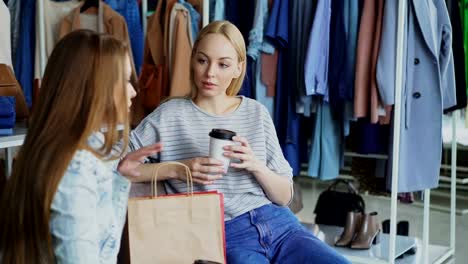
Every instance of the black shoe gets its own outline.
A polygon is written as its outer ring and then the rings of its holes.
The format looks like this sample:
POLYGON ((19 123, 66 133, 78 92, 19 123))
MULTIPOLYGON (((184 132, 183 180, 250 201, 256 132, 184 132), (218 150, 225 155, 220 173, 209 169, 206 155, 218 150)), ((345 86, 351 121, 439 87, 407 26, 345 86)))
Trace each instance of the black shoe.
POLYGON ((383 233, 388 234, 390 233, 390 221, 391 220, 387 219, 383 221, 382 224, 382 229, 383 233))
POLYGON ((409 249, 409 250, 404 253, 404 255, 412 255, 416 254, 417 250, 416 246, 413 247, 409 249))
POLYGON ((397 224, 397 235, 404 236, 408 236, 409 234, 409 222, 407 221, 399 221, 397 224))
MULTIPOLYGON (((397 224, 397 235, 404 236, 408 236, 409 234, 409 222, 407 221, 399 221, 397 224)), ((382 222, 382 229, 383 233, 388 234, 390 233, 390 221, 391 220, 387 219, 382 222)), ((406 252, 398 257, 397 259, 400 259, 404 257, 404 255, 412 255, 416 253, 416 248, 411 248, 406 252)))

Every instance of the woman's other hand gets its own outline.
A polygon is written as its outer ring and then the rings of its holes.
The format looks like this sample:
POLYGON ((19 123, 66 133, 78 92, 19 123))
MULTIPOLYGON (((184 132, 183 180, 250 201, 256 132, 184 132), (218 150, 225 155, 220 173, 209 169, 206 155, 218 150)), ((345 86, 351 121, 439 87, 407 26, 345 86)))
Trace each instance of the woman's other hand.
POLYGON ((230 162, 230 167, 238 169, 244 169, 252 173, 254 173, 259 170, 261 163, 255 156, 246 138, 238 136, 233 137, 233 141, 241 144, 239 145, 232 145, 223 147, 224 151, 224 156, 225 156, 231 159, 237 159, 241 161, 237 163, 235 162, 230 162))
MULTIPOLYGON (((224 171, 224 167, 223 162, 209 157, 198 157, 196 158, 190 159, 182 161, 181 162, 188 166, 191 170, 193 182, 205 185, 213 184, 215 180, 222 178, 222 175, 227 172, 224 171)), ((187 180, 185 175, 180 175, 179 180, 183 181, 187 180)))

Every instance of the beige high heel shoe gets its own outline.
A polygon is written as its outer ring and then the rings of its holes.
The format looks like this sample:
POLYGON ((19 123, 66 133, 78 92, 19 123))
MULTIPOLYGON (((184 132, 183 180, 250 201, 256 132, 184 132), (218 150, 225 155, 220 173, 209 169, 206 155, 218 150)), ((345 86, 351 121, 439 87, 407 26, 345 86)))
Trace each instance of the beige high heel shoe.
POLYGON ((372 212, 372 213, 364 215, 362 219, 360 227, 357 233, 355 239, 351 243, 351 249, 368 249, 373 245, 371 244, 376 244, 380 243, 380 236, 381 230, 380 223, 377 216, 377 212, 372 212))
POLYGON ((346 224, 344 229, 339 239, 335 244, 335 246, 340 247, 346 247, 350 245, 350 244, 353 240, 357 231, 359 230, 363 216, 361 212, 348 212, 347 217, 346 224))

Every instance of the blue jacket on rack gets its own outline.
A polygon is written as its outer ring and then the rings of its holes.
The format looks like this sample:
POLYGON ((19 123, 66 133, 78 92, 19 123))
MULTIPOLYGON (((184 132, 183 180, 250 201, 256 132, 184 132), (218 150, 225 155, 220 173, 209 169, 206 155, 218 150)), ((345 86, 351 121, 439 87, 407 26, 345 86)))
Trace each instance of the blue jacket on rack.
POLYGON ((139 75, 140 71, 143 59, 143 52, 144 44, 143 35, 143 31, 141 23, 141 18, 138 5, 137 0, 106 0, 105 2, 114 10, 116 11, 124 17, 127 24, 128 31, 131 44, 132 52, 134 60, 135 68, 139 75))
MULTIPOLYGON (((456 98, 454 68, 452 49, 452 29, 446 5, 444 0, 425 1, 411 0, 408 4, 408 15, 404 33, 405 37, 403 63, 403 82, 401 104, 400 148, 399 157, 399 184, 397 192, 413 192, 437 187, 439 178, 442 149, 442 118, 443 110, 456 105, 456 98)), ((377 82, 380 95, 385 106, 395 104, 395 80, 397 21, 398 15, 398 1, 385 1, 380 50, 386 52, 380 52, 377 64, 377 82)), ((390 187, 390 177, 388 177, 388 187, 390 187)), ((390 170, 392 166, 388 166, 390 170)))
POLYGON ((14 66, 15 74, 17 79, 20 83, 24 93, 26 101, 29 107, 32 105, 33 86, 34 74, 35 44, 35 28, 36 0, 23 0, 21 3, 21 19, 16 54, 16 58, 12 58, 15 61, 14 66))

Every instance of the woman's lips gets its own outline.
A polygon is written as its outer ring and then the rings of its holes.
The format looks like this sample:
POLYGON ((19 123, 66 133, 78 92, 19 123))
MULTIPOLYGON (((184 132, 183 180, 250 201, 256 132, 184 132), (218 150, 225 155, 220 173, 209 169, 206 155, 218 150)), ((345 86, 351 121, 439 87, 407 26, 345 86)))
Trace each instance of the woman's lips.
POLYGON ((216 84, 215 84, 211 82, 205 81, 202 82, 202 83, 205 88, 207 88, 212 89, 216 87, 216 84))

